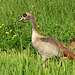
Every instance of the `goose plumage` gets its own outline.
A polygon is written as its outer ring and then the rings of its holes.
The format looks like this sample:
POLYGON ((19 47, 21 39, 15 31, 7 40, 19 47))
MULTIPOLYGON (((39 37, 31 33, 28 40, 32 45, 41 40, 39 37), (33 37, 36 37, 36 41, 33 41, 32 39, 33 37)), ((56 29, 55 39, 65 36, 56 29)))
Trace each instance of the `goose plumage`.
POLYGON ((19 22, 25 20, 29 20, 31 22, 32 26, 32 44, 36 51, 42 56, 42 60, 46 61, 46 59, 51 58, 51 53, 52 55, 52 57, 57 57, 58 55, 59 52, 59 57, 66 56, 66 57, 69 56, 71 60, 72 59, 75 59, 75 54, 63 44, 58 40, 54 38, 50 37, 46 37, 41 35, 38 31, 36 24, 36 20, 35 19, 31 13, 24 13, 22 17, 19 21, 19 22))

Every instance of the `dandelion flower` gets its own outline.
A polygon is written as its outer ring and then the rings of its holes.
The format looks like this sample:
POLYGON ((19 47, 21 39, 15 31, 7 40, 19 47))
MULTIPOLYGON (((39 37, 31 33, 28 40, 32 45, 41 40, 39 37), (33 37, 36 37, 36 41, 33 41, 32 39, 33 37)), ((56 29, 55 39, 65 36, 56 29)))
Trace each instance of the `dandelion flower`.
POLYGON ((14 38, 18 35, 13 35, 12 39, 13 38, 14 38))
POLYGON ((14 35, 15 38, 17 35, 14 35))
POLYGON ((1 8, 2 8, 2 7, 1 6, 1 8))
POLYGON ((56 25, 57 27, 57 24, 56 25))
POLYGON ((12 14, 12 13, 13 12, 9 13, 12 14))
POLYGON ((1 29, 3 27, 1 26, 0 26, 1 29))
POLYGON ((39 28, 41 26, 38 25, 37 27, 39 28))
POLYGON ((9 34, 9 32, 5 32, 5 34, 9 34))
POLYGON ((1 25, 4 26, 4 24, 1 25))
POLYGON ((12 30, 9 31, 12 32, 12 30))
POLYGON ((11 37, 14 38, 14 37, 15 36, 11 37))

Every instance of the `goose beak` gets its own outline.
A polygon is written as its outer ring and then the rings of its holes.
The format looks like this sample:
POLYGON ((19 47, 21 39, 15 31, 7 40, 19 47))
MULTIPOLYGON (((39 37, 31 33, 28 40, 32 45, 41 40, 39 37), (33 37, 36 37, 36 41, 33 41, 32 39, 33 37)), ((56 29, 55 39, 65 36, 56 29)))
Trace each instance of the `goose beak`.
POLYGON ((22 17, 19 21, 19 22, 24 20, 23 15, 22 17))

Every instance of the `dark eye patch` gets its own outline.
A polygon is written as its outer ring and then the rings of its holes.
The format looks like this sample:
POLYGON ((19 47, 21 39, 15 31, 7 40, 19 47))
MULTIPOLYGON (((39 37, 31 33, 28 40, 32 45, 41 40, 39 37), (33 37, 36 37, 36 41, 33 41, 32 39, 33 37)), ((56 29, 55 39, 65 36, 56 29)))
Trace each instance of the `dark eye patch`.
POLYGON ((23 17, 26 17, 28 15, 25 13, 24 12, 23 17))

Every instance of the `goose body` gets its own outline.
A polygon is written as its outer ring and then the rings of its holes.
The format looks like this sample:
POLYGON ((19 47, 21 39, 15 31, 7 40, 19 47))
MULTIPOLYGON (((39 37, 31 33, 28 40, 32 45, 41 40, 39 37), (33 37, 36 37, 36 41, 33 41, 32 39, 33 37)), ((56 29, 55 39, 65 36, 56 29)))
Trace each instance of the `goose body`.
POLYGON ((45 60, 52 57, 50 56, 55 57, 60 56, 58 57, 66 56, 67 58, 68 54, 71 59, 75 59, 75 54, 70 50, 63 44, 59 41, 56 39, 55 38, 42 36, 43 35, 39 34, 36 24, 36 22, 32 14, 30 13, 24 13, 22 17, 19 21, 28 20, 31 22, 32 26, 32 44, 36 51, 42 56, 42 60, 47 61, 45 60))
MULTIPOLYGON (((63 56, 62 52, 58 52, 58 50, 59 51, 57 47, 48 41, 47 42, 47 38, 49 41, 49 39, 54 39, 50 37, 48 38, 49 37, 45 37, 37 33, 36 32, 35 30, 32 34, 32 44, 36 51, 42 56, 42 60, 44 60, 44 61, 49 58, 51 58, 51 52, 53 57, 56 56, 58 56, 58 53, 59 53, 59 57, 63 56)), ((51 41, 52 40, 50 40, 50 41, 51 41)))

